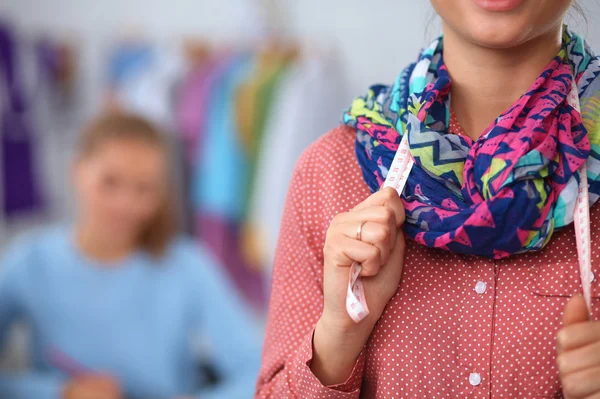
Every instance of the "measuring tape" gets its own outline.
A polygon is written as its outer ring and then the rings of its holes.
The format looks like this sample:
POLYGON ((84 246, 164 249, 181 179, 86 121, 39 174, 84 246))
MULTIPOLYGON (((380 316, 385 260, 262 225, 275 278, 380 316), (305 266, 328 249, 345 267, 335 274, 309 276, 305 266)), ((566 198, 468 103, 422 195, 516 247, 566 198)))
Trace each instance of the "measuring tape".
MULTIPOLYGON (((391 165, 385 182, 383 188, 391 187, 394 188, 400 196, 403 191, 414 162, 410 154, 407 134, 405 134, 396 153, 391 165)), ((369 313, 364 292, 364 286, 360 278, 360 274, 362 267, 360 264, 355 262, 351 267, 346 302, 346 309, 351 318, 357 323, 364 319, 369 313)))
MULTIPOLYGON (((591 262, 590 229, 589 201, 587 171, 585 163, 580 170, 580 181, 577 198, 574 209, 574 224, 581 281, 585 300, 589 311, 591 312, 591 262)), ((408 135, 405 133, 393 160, 383 187, 393 187, 401 196, 414 163, 410 153, 408 135)), ((367 317, 369 313, 364 291, 364 286, 360 276, 363 267, 356 262, 351 266, 346 301, 346 309, 351 318, 357 323, 367 317)), ((581 114, 577 84, 573 81, 570 92, 567 98, 568 103, 581 114)))
MULTIPOLYGON (((580 170, 580 181, 578 190, 578 194, 574 209, 574 225, 576 236, 577 249, 583 295, 589 312, 591 313, 592 308, 591 303, 591 278, 592 274, 591 265, 591 242, 588 185, 587 170, 585 162, 580 170)), ((581 114, 579 95, 577 86, 574 80, 573 81, 570 92, 567 98, 568 103, 581 114)))

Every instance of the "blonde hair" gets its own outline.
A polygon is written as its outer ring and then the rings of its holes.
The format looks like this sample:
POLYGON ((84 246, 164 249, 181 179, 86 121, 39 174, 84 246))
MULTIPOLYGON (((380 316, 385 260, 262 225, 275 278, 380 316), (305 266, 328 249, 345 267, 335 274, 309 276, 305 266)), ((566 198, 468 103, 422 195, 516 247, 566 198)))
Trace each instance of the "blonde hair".
MULTIPOLYGON (((104 143, 115 140, 132 140, 146 143, 155 146, 161 150, 168 159, 170 152, 170 147, 169 143, 160 130, 144 118, 136 115, 119 112, 108 112, 94 119, 85 126, 80 137, 77 148, 77 154, 80 159, 85 159, 95 152, 104 143)), ((153 256, 158 257, 162 256, 176 233, 178 227, 173 190, 169 189, 161 206, 152 219, 139 235, 139 246, 153 256)))

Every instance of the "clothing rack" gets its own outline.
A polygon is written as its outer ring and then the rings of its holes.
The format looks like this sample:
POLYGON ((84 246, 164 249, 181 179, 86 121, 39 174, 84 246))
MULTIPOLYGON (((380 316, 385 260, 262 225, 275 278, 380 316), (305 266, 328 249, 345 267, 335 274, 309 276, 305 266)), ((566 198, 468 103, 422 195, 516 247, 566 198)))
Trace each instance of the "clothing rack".
MULTIPOLYGON (((181 161, 190 156, 187 152, 197 147, 187 142, 176 122, 176 98, 178 90, 183 86, 197 84, 187 75, 200 72, 223 57, 227 59, 222 69, 237 68, 247 69, 242 80, 227 82, 230 77, 225 77, 224 88, 232 96, 232 89, 243 91, 251 108, 250 130, 269 130, 268 139, 262 139, 262 131, 249 145, 247 131, 229 132, 230 137, 238 137, 240 149, 232 150, 248 154, 247 169, 248 177, 247 192, 240 192, 239 197, 247 198, 240 207, 242 216, 260 214, 242 220, 233 227, 229 218, 215 229, 214 218, 204 223, 214 230, 222 232, 215 253, 228 259, 221 259, 242 292, 255 292, 266 289, 270 272, 270 259, 274 248, 287 184, 297 157, 308 144, 337 124, 345 103, 338 88, 339 69, 332 66, 335 53, 321 46, 323 40, 316 41, 298 40, 278 34, 283 31, 277 24, 280 19, 277 2, 272 0, 246 0, 263 12, 267 35, 226 42, 219 38, 210 40, 195 36, 180 36, 155 39, 144 35, 144 29, 137 25, 122 29, 116 35, 116 41, 106 37, 94 38, 104 44, 102 56, 102 74, 90 76, 103 81, 97 86, 101 90, 91 93, 96 97, 92 102, 107 104, 106 99, 112 98, 126 110, 147 117, 171 133, 179 150, 173 169, 180 171, 174 176, 181 195, 179 203, 184 211, 182 220, 187 221, 197 235, 202 224, 200 214, 190 207, 190 185, 183 180, 187 173, 197 173, 198 168, 191 171, 182 170, 181 161), (119 82, 107 83, 108 64, 114 61, 113 56, 123 49, 127 51, 127 44, 138 45, 150 54, 125 87, 119 87, 119 82), (232 251, 222 246, 234 240, 239 243, 239 254, 234 258, 228 257, 232 251), (269 104, 257 110, 257 104, 267 101, 257 97, 271 91, 269 104), (265 79, 271 81, 277 73, 277 83, 265 83, 265 79), (269 238, 253 242, 251 238, 262 236, 269 238), (226 88, 231 84, 245 87, 226 88), (270 194, 266 201, 262 192, 270 194), (274 69, 265 65, 274 62, 274 69), (285 68, 286 73, 274 71, 285 68), (255 180, 262 183, 255 188, 255 180)), ((241 118, 237 103, 232 105, 230 100, 231 123, 239 125, 241 118)), ((190 110, 192 117, 213 103, 212 99, 190 110)), ((80 124, 70 126, 66 137, 73 138, 77 135, 80 124)), ((214 110, 205 118, 221 117, 221 110, 214 110)), ((263 298, 256 301, 248 297, 250 303, 263 307, 264 293, 263 298)), ((69 157, 64 149, 55 159, 69 157)), ((211 169, 209 176, 220 174, 220 169, 211 169)), ((16 231, 12 227, 4 236, 14 236, 16 231)), ((85 98, 79 106, 87 110, 85 98)), ((85 70, 99 68, 85 64, 85 70)), ((227 170, 224 180, 232 179, 227 170)), ((98 57, 86 61, 98 62, 98 57)), ((95 115, 101 110, 94 106, 95 115)), ((65 186, 62 195, 69 193, 65 186)), ((78 85, 90 83, 79 81, 78 85)), ((220 235, 210 234, 211 238, 220 235)))

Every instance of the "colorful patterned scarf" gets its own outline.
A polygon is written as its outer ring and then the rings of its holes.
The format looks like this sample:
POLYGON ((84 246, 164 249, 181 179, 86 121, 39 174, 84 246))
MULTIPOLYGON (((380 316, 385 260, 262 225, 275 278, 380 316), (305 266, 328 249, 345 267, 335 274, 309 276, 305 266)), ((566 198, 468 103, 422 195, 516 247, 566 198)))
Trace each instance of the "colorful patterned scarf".
POLYGON ((578 171, 586 162, 589 182, 590 205, 596 202, 600 195, 600 59, 593 54, 582 38, 564 29, 562 49, 521 98, 491 124, 478 140, 449 133, 451 80, 443 59, 443 37, 438 38, 422 52, 417 62, 407 67, 393 86, 374 85, 365 97, 358 97, 344 116, 344 123, 357 130, 356 153, 365 180, 373 193, 377 191, 384 181, 403 134, 408 134, 410 150, 415 163, 402 196, 407 216, 405 230, 408 236, 425 246, 497 259, 518 253, 541 249, 548 243, 554 231, 571 223, 579 182, 578 171), (566 101, 574 77, 577 84, 581 106, 581 114, 566 101))

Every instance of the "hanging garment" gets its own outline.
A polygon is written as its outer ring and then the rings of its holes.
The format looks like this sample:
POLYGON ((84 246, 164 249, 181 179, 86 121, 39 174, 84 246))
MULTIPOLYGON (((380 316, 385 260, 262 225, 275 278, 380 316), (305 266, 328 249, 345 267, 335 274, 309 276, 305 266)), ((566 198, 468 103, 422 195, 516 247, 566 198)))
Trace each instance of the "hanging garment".
POLYGON ((126 85, 137 76, 152 64, 153 58, 153 49, 149 44, 139 41, 128 41, 119 44, 112 52, 108 61, 107 82, 108 86, 107 95, 107 106, 112 109, 119 109, 123 108, 125 94, 127 90, 126 85))
POLYGON ((273 51, 265 51, 256 55, 256 60, 251 74, 248 78, 239 88, 236 95, 236 119, 241 140, 249 159, 253 159, 259 142, 256 140, 262 133, 267 113, 271 100, 270 96, 282 71, 286 64, 285 54, 273 51))
POLYGON ((128 111, 143 116, 168 131, 172 131, 175 125, 174 116, 174 100, 177 78, 183 74, 185 64, 181 48, 170 48, 155 46, 148 50, 150 52, 143 57, 144 63, 141 59, 124 79, 120 80, 117 98, 122 107, 128 111))
POLYGON ((110 57, 108 75, 109 85, 116 87, 120 86, 130 79, 134 77, 150 64, 153 56, 152 49, 150 45, 144 42, 128 42, 120 43, 113 51, 110 57))
POLYGON ((33 143, 34 136, 28 114, 30 110, 24 91, 22 77, 19 73, 21 70, 18 63, 18 55, 17 44, 13 33, 8 25, 0 23, 0 93, 3 97, 1 113, 0 137, 1 143, 2 175, 3 211, 8 219, 20 215, 41 211, 43 207, 42 195, 37 179, 36 161, 33 143))
POLYGON ((256 180, 256 169, 258 165, 260 149, 264 134, 267 120, 274 104, 274 95, 281 78, 289 64, 288 61, 283 54, 277 54, 270 67, 269 75, 267 74, 257 93, 255 115, 249 151, 250 156, 249 160, 250 164, 249 177, 245 198, 244 209, 244 219, 246 219, 250 202, 251 194, 254 189, 256 180))
POLYGON ((252 190, 248 218, 245 230, 245 254, 253 259, 253 263, 265 267, 266 275, 270 275, 271 265, 275 251, 288 186, 296 161, 305 149, 320 136, 337 125, 336 113, 342 108, 345 100, 340 90, 342 86, 333 62, 329 58, 307 55, 291 65, 283 74, 275 91, 259 149, 255 180, 255 185, 252 190), (310 114, 311 118, 306 118, 306 114, 310 114))
POLYGON ((248 77, 253 65, 253 58, 245 55, 230 56, 225 71, 215 83, 209 97, 207 112, 209 116, 205 126, 205 132, 194 167, 192 192, 193 202, 197 217, 200 236, 224 264, 236 285, 250 302, 260 308, 264 305, 265 299, 264 281, 260 273, 252 272, 241 255, 241 241, 239 237, 242 220, 244 200, 248 178, 248 158, 243 150, 234 116, 236 93, 240 85, 248 77))
POLYGON ((262 273, 255 270, 250 266, 241 249, 242 242, 241 231, 239 222, 230 221, 218 215, 207 213, 202 213, 197 217, 197 221, 201 234, 202 242, 208 247, 225 268, 229 276, 237 289, 245 299, 250 306, 249 307, 263 313, 267 302, 267 296, 266 281, 262 273))
POLYGON ((178 84, 178 92, 176 96, 175 117, 177 132, 182 135, 187 145, 187 154, 191 164, 195 163, 198 155, 202 153, 202 144, 210 106, 210 95, 216 82, 220 79, 227 69, 227 64, 231 61, 229 52, 211 56, 204 64, 189 71, 185 76, 178 84))
POLYGON ((243 150, 233 116, 236 90, 247 77, 253 62, 249 56, 231 56, 225 71, 214 85, 206 104, 209 117, 206 123, 203 144, 199 149, 196 162, 193 195, 195 207, 203 212, 216 214, 237 222, 241 219, 243 206, 243 197, 247 180, 247 157, 243 150))
POLYGON ((76 206, 70 179, 66 178, 72 166, 72 157, 81 128, 88 118, 82 80, 78 72, 80 50, 68 41, 63 41, 47 36, 43 36, 30 43, 31 64, 35 66, 35 85, 30 96, 31 119, 35 132, 40 132, 35 139, 35 148, 37 156, 39 181, 44 193, 46 215, 51 221, 71 219, 74 215, 76 206))
POLYGON ((180 149, 180 155, 183 185, 181 191, 185 218, 184 223, 187 231, 193 234, 199 234, 197 219, 198 208, 194 205, 193 191, 196 161, 201 157, 203 150, 203 141, 210 102, 210 95, 217 81, 227 71, 227 64, 231 58, 223 53, 213 55, 199 63, 194 63, 184 76, 177 84, 174 114, 175 125, 174 130, 181 138, 178 142, 180 149))
POLYGON ((246 186, 247 190, 244 196, 243 213, 243 219, 247 217, 250 196, 253 189, 260 145, 269 111, 273 101, 273 95, 281 77, 289 63, 290 57, 288 52, 274 50, 262 52, 258 55, 252 76, 238 89, 236 114, 241 138, 248 161, 249 170, 248 174, 249 180, 246 186))

